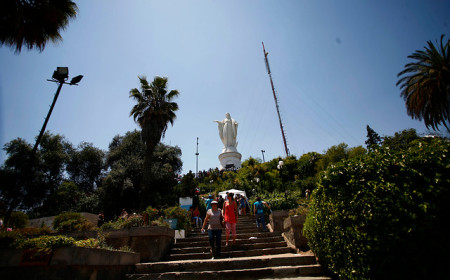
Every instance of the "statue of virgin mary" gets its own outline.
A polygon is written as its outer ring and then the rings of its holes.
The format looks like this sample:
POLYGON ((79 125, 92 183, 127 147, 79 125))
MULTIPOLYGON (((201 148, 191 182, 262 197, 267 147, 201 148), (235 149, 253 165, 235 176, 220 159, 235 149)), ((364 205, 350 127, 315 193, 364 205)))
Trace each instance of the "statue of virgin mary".
POLYGON ((221 140, 224 145, 223 151, 221 152, 237 152, 236 148, 238 143, 237 144, 236 138, 237 140, 237 133, 238 123, 233 119, 231 117, 229 113, 226 113, 226 118, 221 121, 214 120, 218 123, 218 125, 219 135, 221 140))

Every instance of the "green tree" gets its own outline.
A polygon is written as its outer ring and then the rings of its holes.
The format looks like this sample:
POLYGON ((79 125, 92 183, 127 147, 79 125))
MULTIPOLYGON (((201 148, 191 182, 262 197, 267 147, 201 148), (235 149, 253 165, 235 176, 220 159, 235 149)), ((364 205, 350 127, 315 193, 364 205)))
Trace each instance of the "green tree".
POLYGON ((195 174, 191 171, 188 172, 188 173, 184 175, 180 182, 175 188, 176 195, 179 197, 193 197, 195 193, 195 190, 197 186, 197 183, 195 178, 195 174))
POLYGON ((103 179, 98 192, 104 213, 107 218, 111 218, 119 214, 122 208, 133 209, 138 209, 140 200, 139 195, 142 185, 143 167, 145 152, 145 146, 141 139, 139 131, 128 132, 123 136, 118 135, 113 138, 109 146, 109 150, 106 161, 107 167, 110 171, 103 179))
MULTIPOLYGON (((142 131, 141 132, 142 138, 146 146, 145 163, 144 168, 149 171, 153 153, 156 146, 164 136, 169 123, 173 125, 176 115, 175 113, 178 109, 178 104, 172 101, 172 100, 180 94, 177 90, 172 90, 168 92, 167 87, 168 78, 156 77, 150 85, 145 76, 139 76, 140 84, 140 91, 136 87, 130 91, 130 98, 132 98, 138 103, 132 107, 130 114, 139 125, 142 131)), ((144 178, 145 183, 148 183, 149 178, 144 178)), ((145 172, 146 176, 150 172, 145 172)))
POLYGON ((80 200, 83 196, 83 192, 81 192, 79 187, 73 182, 63 182, 59 187, 47 196, 43 203, 43 205, 33 210, 34 216, 54 216, 60 213, 68 211, 74 211, 78 208, 78 204, 80 200))
POLYGON ((389 147, 390 149, 397 150, 402 150, 406 149, 411 142, 419 138, 415 129, 411 128, 412 129, 407 129, 400 132, 396 132, 393 136, 385 136, 384 139, 382 147, 389 147))
POLYGON ((324 170, 331 164, 339 162, 348 158, 348 145, 344 143, 340 143, 329 148, 319 161, 318 163, 319 171, 323 171, 324 170))
POLYGON ((45 132, 41 140, 38 152, 40 160, 38 168, 43 172, 44 176, 45 183, 49 185, 48 188, 51 193, 59 187, 65 179, 65 168, 69 158, 68 152, 72 149, 72 145, 66 140, 64 136, 58 134, 54 135, 48 132, 45 132))
POLYGON ((105 152, 100 149, 95 147, 90 143, 83 142, 78 145, 77 149, 72 149, 69 154, 70 158, 67 165, 67 170, 70 180, 74 182, 85 192, 91 193, 100 184, 105 168, 105 152))
MULTIPOLYGON (((17 138, 5 144, 3 148, 8 156, 0 170, 0 179, 1 183, 0 192, 0 199, 1 203, 5 208, 1 211, 5 213, 5 224, 7 224, 12 212, 18 209, 27 210, 41 203, 48 191, 49 185, 44 183, 44 174, 37 168, 30 169, 30 158, 32 146, 23 139, 17 138)), ((38 157, 36 161, 40 160, 38 157)))
POLYGON ((352 158, 364 155, 368 152, 367 151, 364 147, 360 146, 356 146, 358 147, 353 147, 349 149, 347 154, 348 154, 347 158, 349 159, 353 159, 352 158))
POLYGON ((373 149, 374 146, 378 146, 382 143, 381 138, 368 124, 367 127, 367 139, 365 142, 366 146, 369 151, 373 149))
POLYGON ((412 142, 403 150, 395 150, 383 147, 365 155, 330 166, 325 172, 321 173, 318 187, 313 193, 305 225, 305 232, 309 244, 323 265, 344 279, 447 279, 446 257, 450 248, 448 224, 450 196, 450 175, 448 168, 450 161, 449 149, 450 142, 439 139, 423 138, 412 142), (423 258, 424 255, 433 255, 433 258, 423 258))
POLYGON ((406 64, 404 70, 398 73, 398 77, 402 76, 397 83, 402 90, 401 95, 405 100, 408 115, 414 119, 423 120, 427 128, 431 127, 435 131, 441 125, 445 126, 450 132, 449 124, 450 120, 450 58, 449 51, 450 39, 444 44, 443 40, 444 35, 442 35, 437 49, 431 41, 427 41, 428 47, 425 47, 425 51, 419 50, 407 57, 416 61, 406 64))
POLYGON ((151 184, 149 185, 143 185, 140 196, 140 208, 144 208, 150 205, 157 206, 166 205, 172 205, 178 200, 174 190, 177 183, 176 178, 178 173, 181 172, 182 165, 181 156, 181 149, 176 146, 174 147, 160 143, 155 147, 149 175, 151 184))
POLYGON ((72 1, 66 0, 5 0, 0 2, 0 42, 15 49, 16 54, 20 52, 24 45, 30 50, 36 48, 43 51, 48 41, 57 42, 62 41, 60 31, 65 29, 71 19, 76 17, 78 8, 76 4, 72 1))
POLYGON ((110 218, 119 214, 121 209, 125 208, 129 211, 135 211, 142 210, 151 205, 155 207, 160 206, 168 202, 175 203, 175 193, 174 188, 176 184, 176 175, 181 169, 182 164, 181 159, 181 150, 177 147, 173 147, 159 143, 155 148, 153 160, 151 164, 148 177, 150 184, 142 184, 144 169, 144 161, 146 148, 141 138, 140 132, 136 130, 132 132, 128 132, 123 136, 115 136, 109 146, 109 151, 107 157, 107 167, 110 171, 103 179, 97 193, 100 199, 100 206, 103 210, 106 216, 110 218))

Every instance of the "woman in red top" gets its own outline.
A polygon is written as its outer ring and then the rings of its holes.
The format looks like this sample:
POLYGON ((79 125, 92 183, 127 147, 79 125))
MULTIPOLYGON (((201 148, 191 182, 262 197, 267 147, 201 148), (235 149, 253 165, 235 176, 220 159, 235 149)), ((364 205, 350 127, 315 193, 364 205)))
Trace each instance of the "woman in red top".
POLYGON ((228 193, 227 200, 224 204, 222 211, 222 215, 223 215, 226 226, 226 246, 228 246, 229 236, 230 231, 232 231, 233 239, 233 245, 235 245, 236 239, 236 227, 238 212, 237 204, 236 203, 233 199, 233 193, 228 193))

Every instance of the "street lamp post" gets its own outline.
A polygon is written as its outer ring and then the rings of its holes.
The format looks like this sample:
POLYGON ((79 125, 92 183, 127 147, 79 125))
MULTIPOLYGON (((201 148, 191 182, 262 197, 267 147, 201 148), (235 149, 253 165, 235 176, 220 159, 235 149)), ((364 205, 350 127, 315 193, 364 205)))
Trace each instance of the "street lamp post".
POLYGON ((68 78, 68 67, 57 67, 57 70, 53 73, 51 81, 50 79, 46 80, 52 82, 59 83, 59 85, 48 113, 40 132, 32 151, 32 160, 34 157, 36 152, 46 128, 49 119, 55 105, 63 84, 76 85, 80 82, 83 77, 82 75, 79 75, 73 78, 72 79, 70 83, 65 82, 68 78))
POLYGON ((283 187, 285 191, 285 199, 287 202, 287 192, 286 187, 283 181, 282 171, 284 164, 285 163, 281 160, 280 160, 277 166, 277 168, 280 172, 280 176, 283 186, 283 187))

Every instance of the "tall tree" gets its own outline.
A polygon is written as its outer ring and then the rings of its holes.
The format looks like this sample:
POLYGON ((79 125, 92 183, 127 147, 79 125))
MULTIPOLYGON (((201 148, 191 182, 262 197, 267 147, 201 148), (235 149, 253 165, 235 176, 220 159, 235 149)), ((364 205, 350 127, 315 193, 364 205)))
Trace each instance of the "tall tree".
MULTIPOLYGON (((132 107, 130 114, 142 129, 141 134, 146 147, 146 153, 144 169, 149 170, 153 153, 156 146, 165 135, 169 123, 173 125, 176 115, 175 113, 178 109, 178 104, 172 101, 172 100, 180 94, 177 90, 172 90, 168 92, 167 85, 168 78, 156 77, 150 85, 145 76, 139 76, 140 84, 140 91, 136 87, 130 91, 130 98, 132 98, 138 103, 132 107)), ((144 182, 148 183, 149 178, 144 178, 144 182)), ((149 172, 145 172, 145 174, 149 174, 149 172)))
POLYGON ((94 147, 92 143, 81 142, 76 149, 72 149, 69 154, 70 158, 66 168, 70 178, 79 188, 85 192, 92 193, 99 184, 103 175, 103 171, 105 170, 105 153, 101 149, 94 147))
POLYGON ((396 150, 397 151, 407 149, 411 142, 419 138, 415 129, 411 128, 410 128, 394 134, 394 136, 384 136, 383 147, 388 147, 392 150, 396 150))
POLYGON ((23 45, 30 49, 36 48, 43 52, 47 41, 57 42, 62 41, 60 31, 65 29, 71 19, 76 17, 78 8, 74 2, 69 0, 4 0, 0 2, 0 42, 15 49, 16 54, 20 52, 23 45))
MULTIPOLYGON (((8 156, 0 170, 0 204, 6 207, 1 211, 5 213, 5 223, 6 225, 12 212, 19 209, 26 210, 39 204, 43 200, 49 189, 49 185, 44 183, 44 175, 39 168, 33 169, 29 168, 30 157, 32 146, 20 137, 5 144, 3 149, 8 156)), ((42 160, 36 156, 36 161, 42 160)))
POLYGON ((381 138, 368 124, 367 127, 367 139, 365 142, 366 146, 367 144, 367 148, 369 151, 371 150, 373 146, 378 146, 382 143, 381 138))
POLYGON ((444 35, 442 35, 438 48, 430 41, 427 42, 428 46, 424 50, 418 50, 407 58, 415 59, 415 62, 406 64, 404 70, 398 73, 398 77, 403 76, 397 83, 402 90, 401 95, 405 100, 408 115, 414 119, 423 120, 427 128, 431 127, 434 130, 438 130, 440 125, 444 126, 450 131, 449 125, 450 121, 450 58, 449 51, 450 39, 444 45, 443 41, 444 35))

